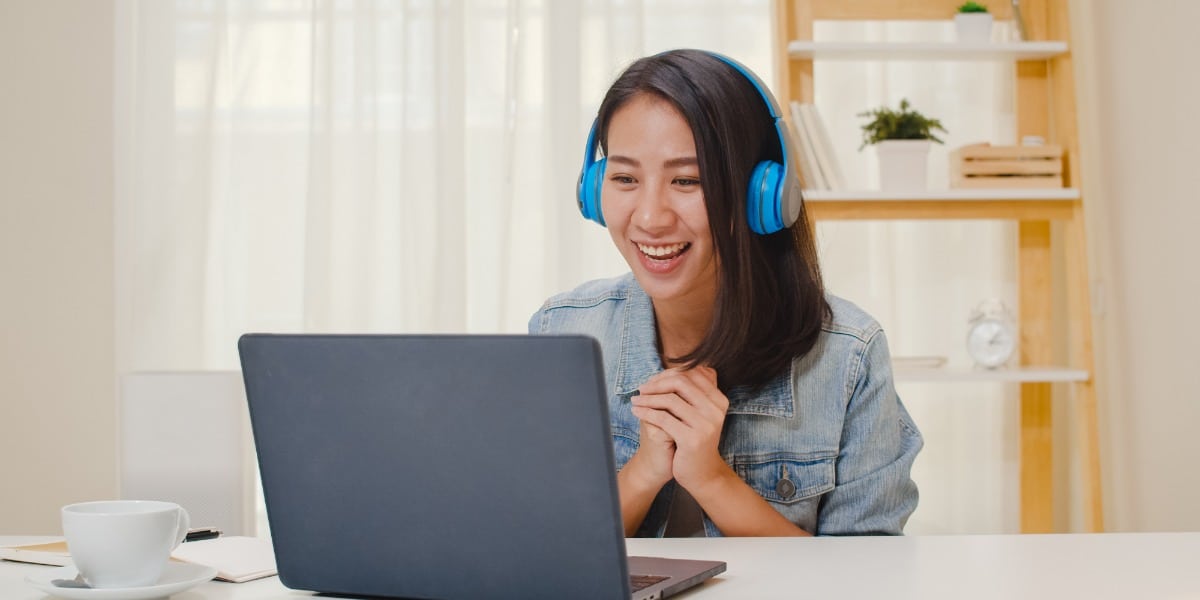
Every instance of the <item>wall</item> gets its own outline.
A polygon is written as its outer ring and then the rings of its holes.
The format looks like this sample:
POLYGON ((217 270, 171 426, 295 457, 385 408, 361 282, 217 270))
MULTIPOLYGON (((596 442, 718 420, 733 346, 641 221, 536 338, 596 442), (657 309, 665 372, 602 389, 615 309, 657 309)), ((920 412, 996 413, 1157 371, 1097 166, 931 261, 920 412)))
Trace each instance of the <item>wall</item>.
POLYGON ((1101 412, 1108 529, 1120 531, 1200 530, 1200 439, 1195 430, 1200 418, 1200 388, 1196 380, 1200 323, 1193 314, 1200 305, 1200 268, 1195 263, 1200 213, 1196 191, 1200 186, 1197 145, 1200 129, 1194 107, 1200 106, 1200 78, 1195 77, 1195 24, 1200 21, 1200 3, 1183 0, 1158 0, 1134 3, 1123 0, 1074 1, 1073 5, 1079 66, 1081 141, 1084 147, 1085 197, 1088 204, 1093 270, 1099 282, 1093 296, 1099 311, 1097 362, 1105 405, 1101 412))
POLYGON ((60 532, 58 506, 75 501, 113 497, 117 493, 113 302, 114 295, 112 158, 113 4, 110 0, 40 0, 36 2, 2 0, 0 8, 0 194, 0 403, 0 532, 42 534, 60 532))

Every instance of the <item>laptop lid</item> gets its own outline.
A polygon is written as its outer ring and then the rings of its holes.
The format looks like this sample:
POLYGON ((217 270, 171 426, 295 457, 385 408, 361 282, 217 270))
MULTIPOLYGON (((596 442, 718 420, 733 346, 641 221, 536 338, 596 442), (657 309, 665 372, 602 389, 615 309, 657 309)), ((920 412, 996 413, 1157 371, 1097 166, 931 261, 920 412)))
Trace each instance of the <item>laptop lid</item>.
POLYGON ((426 598, 468 598, 511 595, 583 598, 629 597, 629 581, 599 346, 594 339, 578 336, 251 335, 239 341, 248 402, 279 574, 287 587, 331 593, 426 598))

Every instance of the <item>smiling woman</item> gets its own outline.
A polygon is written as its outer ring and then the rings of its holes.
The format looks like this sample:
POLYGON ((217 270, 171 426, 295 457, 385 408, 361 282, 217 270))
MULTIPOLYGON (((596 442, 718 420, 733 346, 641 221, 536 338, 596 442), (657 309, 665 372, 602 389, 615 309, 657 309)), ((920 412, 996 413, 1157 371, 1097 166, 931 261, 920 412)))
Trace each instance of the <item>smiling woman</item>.
POLYGON ((548 300, 530 321, 530 333, 582 333, 598 338, 604 353, 623 518, 628 535, 734 535, 899 534, 916 505, 917 490, 908 473, 923 440, 894 391, 886 339, 874 319, 847 301, 825 294, 812 238, 792 170, 785 166, 795 151, 774 99, 755 75, 733 60, 703 51, 676 50, 640 59, 627 68, 607 92, 590 135, 578 194, 583 215, 605 226, 631 272, 623 277, 590 282, 548 300))

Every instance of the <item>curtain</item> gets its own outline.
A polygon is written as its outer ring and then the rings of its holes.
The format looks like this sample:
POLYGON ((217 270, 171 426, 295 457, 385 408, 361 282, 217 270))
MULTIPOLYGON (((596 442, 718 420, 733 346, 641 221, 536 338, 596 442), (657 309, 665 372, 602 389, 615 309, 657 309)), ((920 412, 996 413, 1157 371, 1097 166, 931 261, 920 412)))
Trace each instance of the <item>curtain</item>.
POLYGON ((769 2, 474 0, 469 1, 367 0, 127 0, 119 8, 118 194, 119 368, 126 370, 236 368, 236 336, 247 331, 520 332, 545 297, 593 278, 615 275, 626 269, 603 229, 580 219, 573 199, 586 133, 605 89, 622 67, 641 55, 679 46, 703 47, 737 56, 762 73, 771 73, 769 2))
MULTIPOLYGON (((769 80, 775 66, 770 0, 118 0, 117 17, 116 181, 117 357, 118 371, 236 369, 236 339, 243 332, 524 332, 527 319, 546 297, 588 280, 626 271, 605 230, 580 218, 573 199, 587 131, 607 85, 635 57, 674 47, 701 47, 736 57, 769 80)), ((830 291, 857 302, 884 323, 895 355, 944 355, 962 364, 967 311, 983 297, 1015 299, 1012 227, 988 223, 825 223, 818 228, 818 242, 830 291)), ((1015 390, 1001 387, 903 384, 899 391, 928 440, 914 473, 924 497, 909 532, 1012 531, 1016 526, 1015 390)), ((979 63, 818 63, 816 102, 832 134, 838 161, 855 189, 874 186, 873 154, 858 151, 858 112, 903 98, 948 125, 947 148, 974 141, 1012 142, 1011 67, 979 63)), ((953 35, 949 24, 818 24, 817 39, 942 39, 953 35)), ((930 181, 945 187, 945 148, 933 154, 930 181)))

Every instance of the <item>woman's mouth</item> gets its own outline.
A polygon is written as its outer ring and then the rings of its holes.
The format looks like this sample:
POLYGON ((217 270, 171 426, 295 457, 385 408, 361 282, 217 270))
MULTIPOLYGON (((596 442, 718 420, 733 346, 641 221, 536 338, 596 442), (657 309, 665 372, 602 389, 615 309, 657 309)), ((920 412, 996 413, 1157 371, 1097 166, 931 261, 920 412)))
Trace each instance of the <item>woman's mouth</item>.
POLYGON ((679 256, 688 250, 691 244, 686 242, 682 242, 668 245, 650 245, 638 243, 636 245, 641 253, 652 260, 663 261, 668 261, 679 256))
POLYGON ((685 242, 673 243, 675 244, 655 245, 635 243, 639 251, 640 262, 646 270, 652 273, 662 275, 672 272, 682 261, 683 257, 690 248, 692 243, 685 242))

